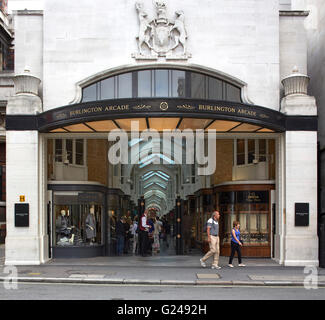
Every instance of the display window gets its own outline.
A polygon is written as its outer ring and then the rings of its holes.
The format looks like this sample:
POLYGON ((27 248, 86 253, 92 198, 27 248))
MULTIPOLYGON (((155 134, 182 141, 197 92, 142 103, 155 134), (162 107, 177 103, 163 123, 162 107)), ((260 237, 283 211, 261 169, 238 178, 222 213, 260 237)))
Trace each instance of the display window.
POLYGON ((70 194, 58 192, 54 194, 53 223, 53 244, 56 246, 88 246, 103 245, 103 195, 100 193, 70 193, 70 194))
POLYGON ((241 238, 246 245, 269 245, 270 240, 269 237, 269 212, 270 210, 269 191, 256 191, 253 190, 249 191, 235 191, 219 192, 219 205, 220 211, 223 217, 222 219, 223 223, 223 235, 222 244, 230 244, 233 221, 239 221, 240 223, 241 238))

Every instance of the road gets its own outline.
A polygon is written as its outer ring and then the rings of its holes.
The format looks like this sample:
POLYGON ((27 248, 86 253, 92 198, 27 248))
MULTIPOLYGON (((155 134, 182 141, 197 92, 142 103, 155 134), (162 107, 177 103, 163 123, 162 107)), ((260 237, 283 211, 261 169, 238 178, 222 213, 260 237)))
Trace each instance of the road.
POLYGON ((312 289, 308 290, 302 287, 223 287, 201 286, 155 286, 121 285, 123 286, 109 285, 51 284, 40 284, 32 283, 18 284, 18 289, 6 290, 0 282, 0 299, 3 300, 166 300, 170 301, 177 300, 303 300, 325 300, 325 288, 312 289))

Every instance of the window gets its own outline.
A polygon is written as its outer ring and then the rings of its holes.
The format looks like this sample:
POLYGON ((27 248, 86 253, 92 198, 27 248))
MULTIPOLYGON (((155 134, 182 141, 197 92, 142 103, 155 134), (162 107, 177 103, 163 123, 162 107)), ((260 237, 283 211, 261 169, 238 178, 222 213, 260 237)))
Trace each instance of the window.
POLYGON ((245 140, 243 139, 238 139, 237 142, 237 165, 241 165, 245 164, 245 140))
POLYGON ((76 151, 75 156, 76 154, 76 159, 75 163, 78 165, 84 165, 84 140, 82 139, 77 139, 76 142, 76 151))
POLYGON ((255 158, 255 140, 251 139, 249 139, 247 145, 248 143, 248 162, 249 164, 253 163, 253 162, 255 158))
POLYGON ((261 162, 266 162, 268 157, 268 139, 235 139, 234 145, 235 151, 235 165, 239 166, 240 165, 244 165, 256 163, 261 162))
POLYGON ((55 139, 55 162, 62 162, 63 148, 63 140, 59 139, 55 139))
POLYGON ((54 147, 55 161, 56 162, 63 162, 66 164, 85 165, 85 148, 84 143, 85 145, 85 140, 83 139, 55 139, 54 147))
POLYGON ((109 99, 130 98, 141 97, 167 97, 203 99, 219 100, 237 102, 241 102, 241 89, 238 87, 225 81, 201 73, 190 71, 186 71, 174 69, 150 69, 125 73, 107 78, 83 88, 83 95, 82 102, 86 102, 109 99))

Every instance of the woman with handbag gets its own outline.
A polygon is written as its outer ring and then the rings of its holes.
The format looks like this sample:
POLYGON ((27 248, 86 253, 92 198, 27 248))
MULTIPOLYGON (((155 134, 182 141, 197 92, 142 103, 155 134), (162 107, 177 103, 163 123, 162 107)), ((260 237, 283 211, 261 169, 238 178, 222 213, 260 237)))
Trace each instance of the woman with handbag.
POLYGON ((231 232, 231 253, 228 266, 232 268, 234 267, 232 264, 233 258, 235 254, 236 250, 237 251, 239 267, 244 267, 246 266, 242 263, 241 252, 242 242, 240 239, 240 230, 239 232, 240 225, 239 221, 234 221, 233 224, 233 228, 231 232))

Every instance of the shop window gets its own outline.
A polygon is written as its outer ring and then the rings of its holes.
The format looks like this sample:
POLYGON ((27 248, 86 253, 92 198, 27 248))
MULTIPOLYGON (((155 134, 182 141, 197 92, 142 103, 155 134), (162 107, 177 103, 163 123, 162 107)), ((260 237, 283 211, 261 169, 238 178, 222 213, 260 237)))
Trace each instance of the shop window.
POLYGON ((53 234, 53 244, 56 246, 86 246, 101 245, 103 241, 103 195, 99 193, 89 193, 79 192, 74 195, 68 194, 60 193, 55 193, 54 197, 53 234))
POLYGON ((230 244, 231 238, 231 232, 234 221, 239 221, 240 223, 241 238, 246 246, 255 245, 264 245, 268 246, 270 242, 269 234, 270 230, 269 225, 269 213, 270 209, 269 200, 269 191, 258 191, 253 190, 249 191, 242 191, 220 192, 219 197, 220 211, 222 215, 223 227, 224 232, 222 238, 222 244, 230 244))

